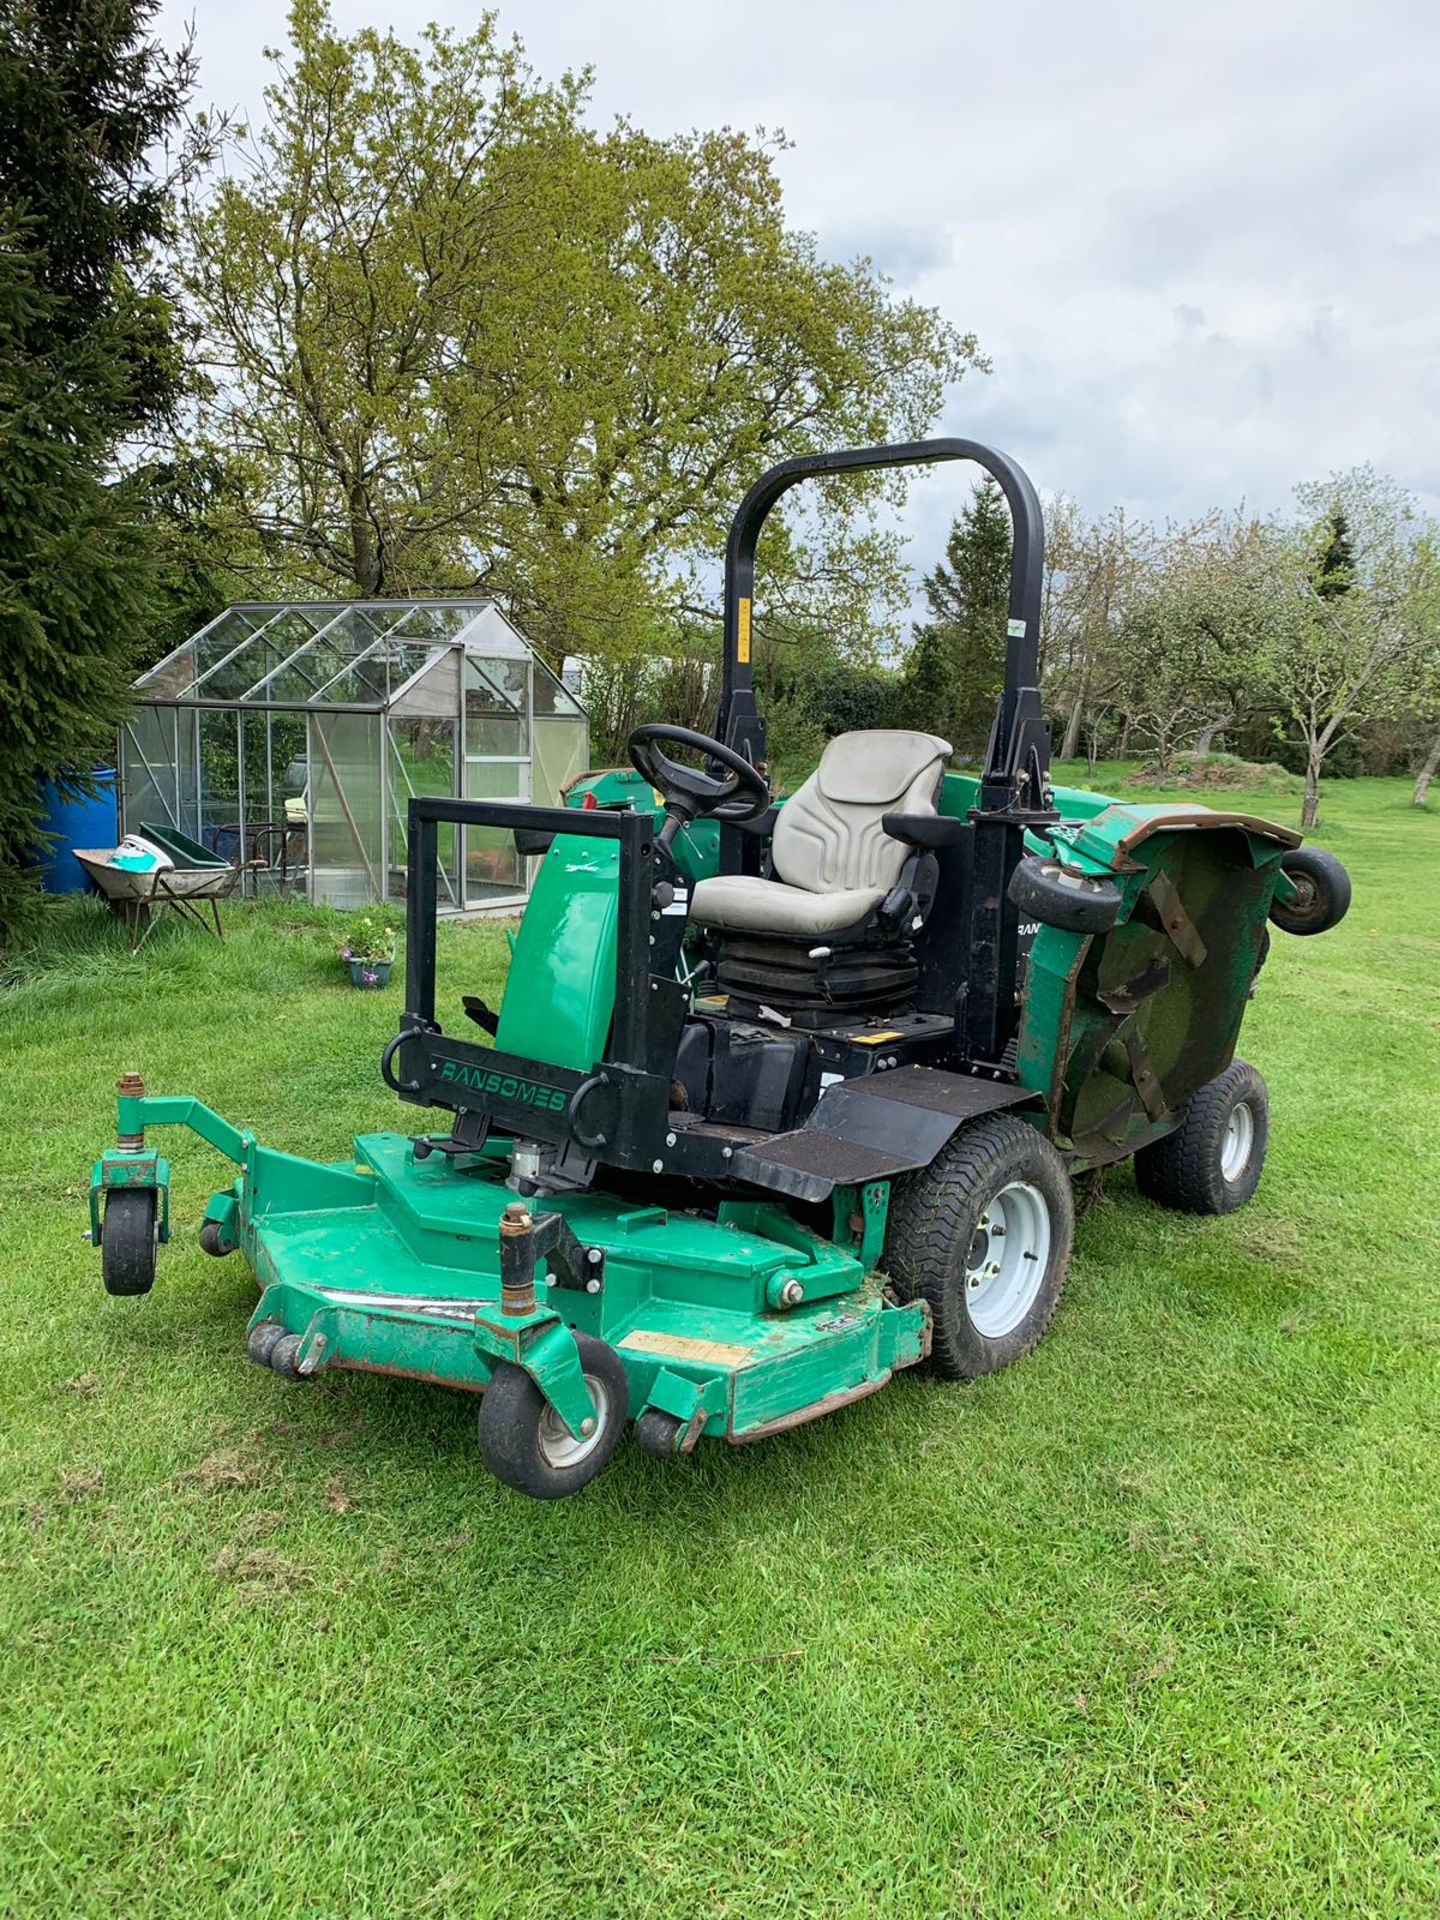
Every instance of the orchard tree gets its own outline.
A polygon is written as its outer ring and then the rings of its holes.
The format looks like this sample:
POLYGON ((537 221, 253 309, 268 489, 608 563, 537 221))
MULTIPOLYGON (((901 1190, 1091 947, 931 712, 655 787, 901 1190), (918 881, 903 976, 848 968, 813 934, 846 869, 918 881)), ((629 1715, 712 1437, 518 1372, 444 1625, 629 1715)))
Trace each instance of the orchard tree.
POLYGON ((193 76, 189 50, 168 56, 150 36, 152 0, 12 0, 0 13, 0 633, 0 678, 7 718, 0 736, 0 938, 8 934, 34 902, 33 864, 45 781, 72 792, 93 791, 90 769, 113 754, 115 728, 126 707, 139 644, 153 612, 150 543, 130 489, 113 478, 118 450, 165 420, 180 390, 181 368, 154 254, 167 231, 168 185, 151 167, 150 156, 177 124, 193 76))
POLYGON ((1118 507, 1103 519, 1088 522, 1072 501, 1060 499, 1047 513, 1046 576, 1043 621, 1044 684, 1048 702, 1065 715, 1058 757, 1074 758, 1087 728, 1093 749, 1101 720, 1128 704, 1133 688, 1131 666, 1122 645, 1126 608, 1155 553, 1155 534, 1118 507))
MULTIPOLYGON (((951 381, 979 360, 975 346, 928 309, 892 298, 868 262, 833 265, 785 221, 771 143, 720 130, 657 141, 623 120, 604 133, 586 124, 588 76, 543 82, 488 15, 467 35, 428 28, 415 45, 377 29, 337 33, 323 0, 296 0, 260 127, 187 210, 185 274, 214 386, 195 423, 194 450, 222 460, 237 478, 236 543, 269 582, 360 594, 480 587, 500 595, 553 666, 568 652, 617 659, 652 647, 659 627, 699 604, 713 617, 713 565, 731 509, 760 468, 778 458, 834 444, 923 434, 951 381)), ((857 572, 869 557, 850 516, 767 537, 767 573, 779 590, 757 613, 757 645, 777 626, 782 593, 812 572, 857 572)), ((894 575, 885 555, 860 578, 846 633, 864 646, 873 589, 894 575)))
POLYGON ((1285 537, 1267 656, 1271 691, 1282 722, 1305 751, 1305 786, 1301 823, 1306 829, 1318 824, 1321 777, 1329 754, 1366 722, 1393 713, 1419 697, 1434 650, 1439 558, 1435 530, 1422 521, 1411 498, 1393 480, 1366 466, 1296 489, 1302 520, 1285 537))

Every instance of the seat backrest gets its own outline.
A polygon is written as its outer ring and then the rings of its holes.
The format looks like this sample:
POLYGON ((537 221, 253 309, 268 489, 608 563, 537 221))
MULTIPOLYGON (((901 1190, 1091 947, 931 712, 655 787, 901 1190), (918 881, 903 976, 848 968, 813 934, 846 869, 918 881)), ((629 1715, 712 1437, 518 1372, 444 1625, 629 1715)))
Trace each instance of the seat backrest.
POLYGON ((843 733, 828 743, 816 770, 779 810, 772 840, 772 862, 776 876, 790 885, 816 892, 895 886, 907 856, 905 845, 886 834, 880 822, 887 813, 932 814, 951 745, 937 736, 909 730, 872 730, 843 733))

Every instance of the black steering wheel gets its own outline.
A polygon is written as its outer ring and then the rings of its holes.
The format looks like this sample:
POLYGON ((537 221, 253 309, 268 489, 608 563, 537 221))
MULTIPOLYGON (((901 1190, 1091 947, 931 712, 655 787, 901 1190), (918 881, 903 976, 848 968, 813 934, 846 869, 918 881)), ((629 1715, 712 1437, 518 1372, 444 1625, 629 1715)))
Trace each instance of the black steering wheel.
POLYGON ((667 846, 681 827, 700 817, 715 817, 739 825, 763 814, 771 802, 766 776, 739 753, 713 737, 673 724, 647 724, 634 729, 626 743, 633 766, 663 797, 668 821, 660 837, 667 846), (724 770, 724 776, 678 763, 660 750, 659 741, 701 752, 724 770))

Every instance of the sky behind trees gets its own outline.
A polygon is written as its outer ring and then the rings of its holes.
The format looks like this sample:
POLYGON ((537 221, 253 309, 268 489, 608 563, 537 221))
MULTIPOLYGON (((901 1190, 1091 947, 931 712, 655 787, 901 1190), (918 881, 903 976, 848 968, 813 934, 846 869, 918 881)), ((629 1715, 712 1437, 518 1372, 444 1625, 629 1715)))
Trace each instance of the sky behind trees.
MULTIPOLYGON (((624 113, 657 134, 695 126, 783 127, 794 144, 778 161, 791 222, 813 229, 830 256, 869 252, 897 284, 977 333, 995 372, 963 381, 942 424, 1013 451, 1046 490, 1064 490, 1095 514, 1115 502, 1151 518, 1244 499, 1261 511, 1286 506, 1292 485, 1368 459, 1439 508, 1440 313, 1440 148, 1433 136, 1440 81, 1440 12, 1425 1, 1217 0, 1202 10, 1166 4, 943 6, 932 0, 733 0, 724 9, 690 0, 531 0, 499 10, 544 75, 593 63, 596 120, 624 113)), ((267 74, 262 47, 284 43, 284 0, 197 0, 200 100, 255 115, 267 74)), ((907 518, 916 565, 930 565, 959 503, 953 471, 917 480, 907 518)), ((334 0, 338 28, 393 24, 409 36, 426 16, 468 27, 478 9, 462 0, 422 0, 401 19, 384 0, 334 0)), ((192 7, 170 1, 162 27, 174 39, 192 7)))

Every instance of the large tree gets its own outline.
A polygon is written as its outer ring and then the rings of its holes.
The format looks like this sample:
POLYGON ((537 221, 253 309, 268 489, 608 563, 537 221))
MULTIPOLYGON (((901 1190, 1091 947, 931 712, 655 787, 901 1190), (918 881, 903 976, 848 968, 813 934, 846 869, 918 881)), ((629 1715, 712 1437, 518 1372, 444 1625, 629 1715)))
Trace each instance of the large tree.
POLYGON ((148 543, 130 489, 113 479, 117 448, 167 416, 182 379, 164 291, 153 273, 153 250, 166 231, 167 186, 151 169, 150 154, 176 124, 192 76, 188 49, 168 56, 149 35, 153 0, 13 0, 0 14, 0 676, 7 721, 0 733, 0 937, 9 932, 34 896, 31 873, 45 781, 83 792, 96 761, 108 760, 151 608, 148 543))
MULTIPOLYGON (((543 83, 488 16, 468 35, 428 29, 416 46, 380 30, 338 34, 322 0, 296 0, 261 127, 188 212, 187 282, 215 385, 195 425, 198 446, 233 467, 240 487, 236 546, 268 581, 365 594, 480 585, 502 596, 553 661, 568 652, 618 657, 652 648, 665 623, 713 603, 713 565, 729 510, 763 464, 820 446, 924 432, 949 382, 977 360, 976 347, 926 308, 893 299, 868 262, 834 265, 785 223, 772 146, 727 131, 656 140, 623 121, 603 134, 586 124, 586 77, 543 83)), ((848 516, 813 522, 810 542, 778 534, 767 557, 779 589, 863 559, 848 516)), ((869 588, 893 574, 866 568, 846 632, 859 643, 869 632, 869 588)))
POLYGON ((985 746, 1003 680, 1012 537, 1009 514, 998 484, 988 477, 974 488, 971 499, 951 527, 943 559, 924 577, 923 590, 930 618, 916 625, 899 695, 899 709, 907 723, 944 734, 958 751, 977 751, 985 746))

